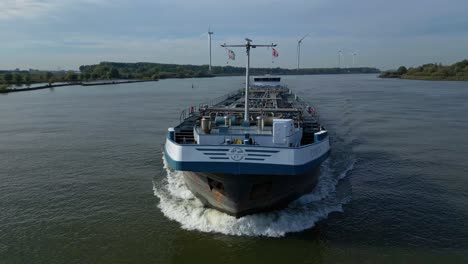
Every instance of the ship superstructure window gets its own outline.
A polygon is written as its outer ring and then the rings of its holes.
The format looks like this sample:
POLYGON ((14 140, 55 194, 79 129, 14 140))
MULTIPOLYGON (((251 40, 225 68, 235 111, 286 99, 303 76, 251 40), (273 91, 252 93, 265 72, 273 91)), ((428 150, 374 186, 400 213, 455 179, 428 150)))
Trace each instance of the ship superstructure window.
POLYGON ((254 81, 259 82, 280 82, 280 78, 269 78, 265 77, 267 78, 254 78, 254 81))

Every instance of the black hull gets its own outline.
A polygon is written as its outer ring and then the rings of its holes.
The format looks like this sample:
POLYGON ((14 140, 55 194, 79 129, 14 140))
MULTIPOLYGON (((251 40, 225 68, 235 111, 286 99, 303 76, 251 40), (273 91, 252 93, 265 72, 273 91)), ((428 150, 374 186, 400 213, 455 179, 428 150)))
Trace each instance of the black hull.
POLYGON ((316 169, 305 174, 297 175, 239 175, 216 173, 194 172, 184 171, 184 179, 188 187, 197 198, 207 207, 213 208, 236 217, 241 217, 245 215, 285 208, 289 203, 303 195, 312 191, 317 184, 319 176, 319 166, 316 169))

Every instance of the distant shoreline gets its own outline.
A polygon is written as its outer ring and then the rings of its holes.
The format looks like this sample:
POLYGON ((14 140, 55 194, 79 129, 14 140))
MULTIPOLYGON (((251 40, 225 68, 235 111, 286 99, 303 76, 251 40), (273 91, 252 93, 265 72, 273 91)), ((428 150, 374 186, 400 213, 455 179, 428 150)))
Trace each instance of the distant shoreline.
POLYGON ((454 76, 448 77, 428 76, 415 76, 411 75, 391 76, 384 76, 380 75, 379 78, 388 79, 397 79, 412 80, 416 80, 435 81, 468 81, 468 76, 454 76))
POLYGON ((396 70, 382 72, 379 76, 381 78, 392 78, 414 80, 442 81, 468 81, 468 60, 464 60, 450 65, 443 65, 439 63, 434 63, 426 64, 416 67, 412 67, 407 69, 405 66, 401 66, 396 70))
POLYGON ((405 75, 401 77, 401 79, 416 80, 438 81, 468 81, 468 76, 458 76, 446 77, 442 78, 435 76, 417 76, 405 75))
MULTIPOLYGON (((95 86, 102 85, 125 84, 130 83, 149 82, 153 82, 158 81, 161 79, 149 80, 137 80, 133 79, 129 80, 123 79, 117 80, 103 80, 87 81, 63 82, 47 84, 32 87, 28 87, 30 86, 38 83, 32 83, 26 87, 24 86, 29 84, 22 83, 16 87, 25 87, 22 88, 15 88, 15 85, 11 85, 9 86, 5 84, 0 84, 0 94, 38 90, 52 88, 56 87, 71 86, 95 86)), ((291 73, 273 74, 279 76, 291 76, 295 75, 299 76, 322 75, 331 75, 335 74, 338 75, 361 74, 377 74, 373 72, 330 72, 328 73, 291 73)), ((169 77, 164 79, 171 79, 204 78, 223 77, 244 76, 244 74, 232 73, 230 74, 217 74, 213 75, 196 77, 197 76, 175 77, 169 77)))
POLYGON ((84 82, 73 82, 67 83, 53 84, 49 84, 33 87, 19 88, 17 89, 13 88, 8 88, 0 89, 0 93, 7 93, 20 92, 38 90, 58 87, 69 86, 94 86, 103 85, 124 84, 132 83, 149 82, 154 82, 159 80, 114 80, 112 81, 106 81, 84 82))
MULTIPOLYGON (((205 78, 223 76, 240 76, 245 75, 245 67, 223 66, 191 65, 139 62, 133 63, 111 62, 100 62, 99 64, 87 65, 83 65, 79 67, 79 71, 43 71, 34 69, 24 70, 17 69, 13 70, 0 70, 0 93, 16 92, 43 89, 54 87, 73 85, 81 85, 85 86, 94 85, 103 85, 119 83, 127 83, 147 81, 153 81, 162 79, 185 78, 205 78), (15 87, 11 85, 18 85, 15 87)), ((370 67, 334 68, 311 68, 291 69, 277 67, 273 68, 250 68, 251 75, 310 75, 333 74, 351 74, 380 73, 379 69, 370 67)))
POLYGON ((411 75, 403 74, 405 75, 390 74, 384 75, 386 74, 382 74, 378 76, 379 78, 388 79, 394 79, 415 80, 436 81, 468 81, 468 76, 453 76, 443 77, 439 76, 423 75, 411 75))

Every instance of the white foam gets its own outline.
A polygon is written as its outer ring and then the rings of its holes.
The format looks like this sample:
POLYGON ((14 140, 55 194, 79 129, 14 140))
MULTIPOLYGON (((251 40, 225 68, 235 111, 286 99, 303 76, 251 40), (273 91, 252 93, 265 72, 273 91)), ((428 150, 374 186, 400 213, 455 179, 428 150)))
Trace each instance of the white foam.
POLYGON ((325 218, 332 212, 342 211, 342 206, 350 201, 350 197, 338 197, 334 191, 339 180, 344 177, 353 168, 354 163, 337 177, 333 176, 328 162, 323 164, 320 181, 313 192, 303 196, 282 210, 266 213, 245 216, 238 219, 213 209, 205 208, 199 200, 195 198, 185 185, 182 173, 168 168, 164 159, 164 164, 167 171, 167 176, 161 183, 154 183, 154 193, 160 200, 159 207, 165 216, 180 223, 183 229, 196 230, 204 232, 215 232, 230 235, 262 236, 279 237, 291 232, 297 232, 311 228, 320 220, 325 218))
POLYGON ((348 165, 345 170, 341 172, 338 178, 339 180, 343 179, 347 176, 349 172, 353 170, 356 162, 356 159, 353 159, 348 165))
POLYGON ((321 200, 327 198, 328 195, 334 193, 336 189, 338 182, 346 177, 350 171, 354 168, 355 160, 349 163, 349 164, 336 178, 333 174, 332 168, 329 159, 322 164, 321 169, 321 176, 319 182, 313 192, 304 195, 295 201, 294 201, 288 206, 298 206, 307 204, 321 200))

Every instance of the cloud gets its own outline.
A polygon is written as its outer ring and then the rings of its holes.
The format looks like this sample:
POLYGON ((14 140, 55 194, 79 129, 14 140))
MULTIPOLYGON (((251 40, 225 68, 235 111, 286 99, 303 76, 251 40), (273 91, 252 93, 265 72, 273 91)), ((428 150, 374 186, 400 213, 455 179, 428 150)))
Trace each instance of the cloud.
MULTIPOLYGON (((96 63, 101 60, 146 61, 171 63, 206 64, 208 55, 207 30, 209 24, 213 32, 213 62, 217 65, 226 65, 226 51, 218 46, 222 43, 240 43, 246 36, 258 43, 277 43, 280 57, 272 63, 270 51, 257 49, 253 53, 252 62, 254 66, 277 67, 295 67, 297 40, 306 33, 311 32, 302 45, 301 66, 306 67, 332 67, 337 65, 337 50, 346 50, 345 64, 353 60, 349 52, 358 50, 357 65, 364 66, 391 67, 395 64, 413 64, 437 61, 451 63, 467 53, 468 17, 464 14, 468 4, 467 0, 451 0, 451 4, 438 0, 413 1, 395 0, 390 3, 384 0, 357 0, 353 1, 333 0, 261 0, 255 1, 247 0, 229 1, 207 0, 189 1, 183 0, 0 0, 0 68, 25 67, 32 65, 46 69, 49 64, 59 65, 63 68, 75 68, 82 64, 96 63)), ((243 51, 237 50, 237 60, 228 64, 238 66, 244 66, 243 51)))
POLYGON ((2 7, 0 10, 0 20, 9 20, 17 18, 36 18, 45 14, 58 11, 62 9, 66 9, 75 5, 100 5, 107 4, 109 0, 82 0, 78 3, 77 1, 69 0, 2 0, 2 7))
POLYGON ((17 17, 30 17, 44 12, 51 9, 54 6, 49 2, 51 1, 43 0, 4 0, 3 6, 0 10, 0 19, 9 19, 17 17))

